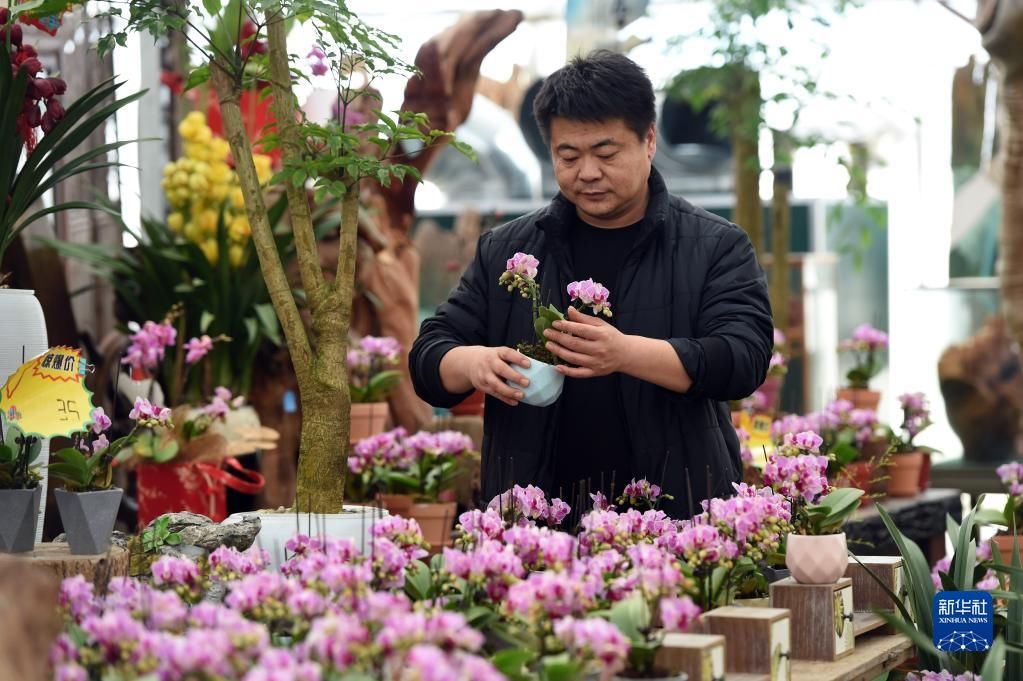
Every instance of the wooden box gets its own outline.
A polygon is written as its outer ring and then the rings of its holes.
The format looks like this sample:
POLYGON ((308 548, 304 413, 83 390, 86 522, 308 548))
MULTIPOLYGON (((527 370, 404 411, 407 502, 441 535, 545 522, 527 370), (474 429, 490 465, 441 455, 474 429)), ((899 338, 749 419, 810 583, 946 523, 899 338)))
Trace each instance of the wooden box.
POLYGON ((712 610, 703 614, 704 625, 707 633, 725 636, 728 653, 725 660, 725 669, 727 673, 755 674, 768 675, 771 681, 789 681, 791 677, 790 650, 790 614, 788 610, 779 608, 750 608, 730 606, 712 610))
POLYGON ((800 584, 790 577, 770 585, 771 603, 775 608, 788 608, 791 612, 792 642, 791 651, 793 660, 835 660, 853 652, 855 637, 853 618, 853 587, 851 578, 843 577, 837 583, 818 585, 800 584))
POLYGON ((885 556, 858 556, 859 563, 850 558, 845 576, 852 579, 854 608, 855 612, 870 612, 876 610, 899 612, 891 598, 870 573, 880 578, 889 589, 900 597, 904 605, 908 608, 908 592, 904 578, 904 569, 901 557, 885 556))
POLYGON ((718 635, 682 633, 673 632, 665 634, 662 645, 657 651, 655 659, 657 668, 665 669, 675 674, 685 673, 690 681, 722 681, 725 677, 725 637, 718 635))

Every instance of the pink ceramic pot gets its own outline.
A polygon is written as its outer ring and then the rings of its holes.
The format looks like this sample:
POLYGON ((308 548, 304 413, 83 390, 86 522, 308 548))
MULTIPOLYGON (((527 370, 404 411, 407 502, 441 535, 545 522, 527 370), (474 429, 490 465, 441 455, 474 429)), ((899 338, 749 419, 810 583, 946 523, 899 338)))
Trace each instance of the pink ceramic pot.
POLYGON ((833 584, 844 575, 848 565, 848 554, 845 532, 837 534, 816 536, 789 534, 786 543, 786 565, 797 582, 804 584, 833 584))

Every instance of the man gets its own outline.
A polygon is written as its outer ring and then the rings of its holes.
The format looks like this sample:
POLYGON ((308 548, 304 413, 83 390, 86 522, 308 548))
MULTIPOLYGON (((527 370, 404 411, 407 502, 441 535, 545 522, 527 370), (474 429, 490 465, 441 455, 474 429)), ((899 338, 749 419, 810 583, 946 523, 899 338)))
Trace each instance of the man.
POLYGON ((560 194, 546 207, 481 236, 474 259, 450 297, 423 326, 409 356, 416 393, 434 406, 452 406, 476 388, 489 395, 485 411, 482 480, 484 502, 515 484, 534 484, 577 505, 589 490, 618 495, 631 478, 646 478, 675 497, 660 507, 676 517, 688 517, 707 496, 729 495, 742 474, 738 443, 725 401, 748 397, 765 379, 773 344, 773 324, 765 279, 748 237, 740 228, 670 195, 652 163, 656 147, 654 91, 642 68, 622 55, 603 51, 575 60, 547 78, 534 103, 534 115, 550 149, 560 194), (517 404, 523 392, 505 382, 528 383, 515 367, 527 367, 530 360, 511 348, 533 337, 527 303, 497 283, 506 263, 518 251, 538 257, 542 298, 566 310, 568 282, 592 277, 609 288, 613 316, 609 322, 569 309, 568 320, 547 331, 548 348, 566 363, 557 367, 566 377, 562 397, 548 409, 517 404))

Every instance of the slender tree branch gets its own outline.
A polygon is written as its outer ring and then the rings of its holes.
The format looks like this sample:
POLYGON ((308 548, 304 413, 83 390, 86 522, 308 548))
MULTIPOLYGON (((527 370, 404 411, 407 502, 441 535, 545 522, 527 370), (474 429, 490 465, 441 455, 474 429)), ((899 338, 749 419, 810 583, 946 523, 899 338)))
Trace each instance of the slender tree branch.
POLYGON ((220 103, 225 133, 235 160, 239 182, 244 195, 246 213, 250 223, 253 241, 268 292, 283 329, 297 376, 306 376, 312 361, 312 352, 308 336, 286 275, 269 221, 239 103, 240 97, 230 73, 217 62, 210 62, 211 81, 220 103))
MULTIPOLYGON (((278 129, 282 159, 285 166, 301 163, 303 143, 296 120, 296 113, 292 91, 288 55, 286 30, 283 13, 278 10, 268 10, 266 14, 270 61, 271 86, 273 93, 272 106, 278 129)), ((285 182, 300 274, 313 317, 321 314, 327 291, 319 256, 317 242, 310 215, 307 193, 303 184, 296 187, 289 179, 285 182)))

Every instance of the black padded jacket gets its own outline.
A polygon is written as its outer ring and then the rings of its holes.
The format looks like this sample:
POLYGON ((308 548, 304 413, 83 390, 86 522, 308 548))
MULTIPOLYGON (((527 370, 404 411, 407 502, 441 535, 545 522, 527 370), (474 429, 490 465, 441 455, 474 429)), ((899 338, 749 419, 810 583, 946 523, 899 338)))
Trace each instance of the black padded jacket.
MULTIPOLYGON (((707 496, 729 496, 742 473, 739 446, 726 401, 748 397, 765 380, 773 345, 773 323, 765 277, 746 233, 737 226, 668 193, 657 170, 650 171, 650 201, 637 238, 616 281, 604 282, 610 290, 615 323, 621 332, 668 340, 694 383, 684 395, 626 375, 619 375, 619 409, 632 445, 632 470, 671 493, 675 500, 660 506, 674 517, 688 517, 707 496)), ((542 299, 566 310, 571 255, 565 237, 575 207, 560 194, 547 206, 482 235, 474 259, 449 297, 423 325, 410 353, 410 369, 416 392, 426 401, 441 408, 455 405, 468 395, 445 391, 438 368, 445 353, 458 345, 511 346, 533 338, 528 303, 497 283, 509 257, 520 251, 538 257, 542 299)), ((551 486, 559 407, 509 406, 488 396, 486 400, 482 461, 482 497, 485 502, 513 484, 551 486)))

